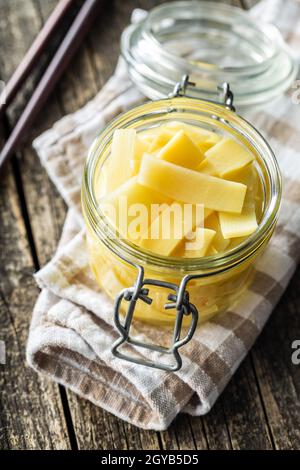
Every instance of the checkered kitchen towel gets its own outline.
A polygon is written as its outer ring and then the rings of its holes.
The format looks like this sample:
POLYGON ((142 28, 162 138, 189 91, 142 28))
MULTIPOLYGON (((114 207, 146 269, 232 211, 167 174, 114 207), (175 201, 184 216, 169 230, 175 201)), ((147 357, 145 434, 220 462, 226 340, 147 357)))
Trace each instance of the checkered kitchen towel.
MULTIPOLYGON (((98 287, 89 268, 85 244, 85 234, 80 208, 80 185, 83 166, 88 147, 93 139, 113 116, 140 102, 143 98, 129 80, 124 63, 120 61, 113 76, 95 98, 82 109, 62 119, 35 141, 34 145, 49 175, 70 208, 59 247, 53 259, 35 275, 42 290, 34 310, 27 351, 28 361, 32 367, 121 418, 142 428, 161 430, 167 428, 178 413, 183 411, 197 416, 208 412, 255 341, 295 270, 300 250, 300 166, 299 162, 300 138, 300 105, 293 104, 289 94, 249 118, 264 133, 279 159, 284 181, 283 207, 276 232, 264 256, 260 259, 253 284, 235 308, 214 318, 198 328, 192 341, 181 349, 183 367, 178 372, 168 373, 139 366, 114 358, 111 353, 111 346, 118 336, 112 322, 112 302, 98 287)), ((276 2, 272 0, 272 9, 268 8, 269 3, 256 7, 256 13, 276 23, 291 46, 300 46, 300 4, 293 1, 276 2)), ((156 330, 143 324, 137 332, 140 338, 155 339, 156 330)))

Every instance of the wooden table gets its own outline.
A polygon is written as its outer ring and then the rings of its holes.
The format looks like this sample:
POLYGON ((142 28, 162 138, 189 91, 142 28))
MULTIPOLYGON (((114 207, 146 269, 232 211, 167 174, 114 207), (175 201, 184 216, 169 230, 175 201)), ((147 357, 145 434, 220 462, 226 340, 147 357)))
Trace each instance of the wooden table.
MULTIPOLYGON (((15 449, 216 449, 300 449, 300 367, 291 363, 291 341, 300 338, 300 283, 298 271, 259 339, 211 412, 203 417, 196 419, 182 414, 167 431, 160 433, 141 430, 118 419, 49 380, 39 376, 28 367, 25 360, 25 348, 33 305, 39 293, 31 274, 50 259, 57 245, 67 209, 47 176, 31 146, 32 139, 66 113, 72 112, 92 98, 112 73, 118 56, 120 33, 129 20, 133 7, 149 8, 159 1, 141 0, 116 0, 106 2, 103 12, 42 112, 21 150, 6 167, 1 177, 0 192, 1 235, 0 248, 1 289, 0 306, 0 340, 5 340, 7 351, 7 364, 0 366, 0 447, 15 449)), ((0 79, 7 80, 23 56, 55 4, 58 0, 0 0, 0 79)), ((45 57, 41 68, 29 81, 24 91, 8 114, 1 128, 1 143, 7 137, 49 57, 45 57)))

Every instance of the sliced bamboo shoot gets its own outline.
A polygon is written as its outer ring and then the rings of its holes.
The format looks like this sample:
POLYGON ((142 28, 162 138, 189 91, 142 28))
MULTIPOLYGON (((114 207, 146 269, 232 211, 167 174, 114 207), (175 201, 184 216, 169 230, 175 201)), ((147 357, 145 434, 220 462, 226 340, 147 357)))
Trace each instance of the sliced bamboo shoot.
POLYGON ((153 140, 149 148, 149 152, 151 153, 155 152, 159 150, 163 147, 171 140, 175 133, 167 129, 162 129, 158 134, 153 140))
POLYGON ((177 165, 187 168, 194 169, 199 166, 199 165, 204 158, 204 154, 200 151, 194 143, 183 130, 177 132, 159 152, 157 156, 159 159, 164 160, 177 165))
POLYGON ((159 212, 158 216, 154 219, 148 229, 142 235, 138 243, 143 248, 156 253, 166 256, 171 255, 184 238, 190 233, 195 230, 195 227, 203 227, 205 218, 211 214, 211 211, 200 207, 198 212, 196 206, 185 207, 185 204, 175 202, 169 205, 165 204, 159 212))
POLYGON ((205 223, 205 227, 214 230, 216 233, 214 240, 214 246, 218 252, 225 251, 228 246, 230 242, 230 240, 224 238, 221 229, 219 221, 218 214, 214 211, 210 216, 206 218, 205 223))
POLYGON ((253 161, 253 155, 247 150, 235 141, 232 139, 224 138, 205 153, 206 158, 200 165, 198 169, 200 172, 219 177, 228 177, 249 164, 253 161))
POLYGON ((220 225, 223 237, 227 239, 238 237, 243 237, 248 236, 254 232, 258 226, 256 218, 255 206, 252 202, 251 204, 248 203, 244 205, 241 214, 235 214, 223 212, 219 212, 219 217, 220 225))
POLYGON ((138 182, 142 185, 149 187, 174 200, 194 204, 203 204, 205 208, 220 211, 224 211, 238 213, 242 211, 243 204, 247 187, 239 183, 228 181, 175 165, 147 154, 143 155, 140 171, 138 175, 138 182))
POLYGON ((141 232, 143 233, 150 223, 151 221, 151 211, 154 204, 161 204, 166 203, 171 204, 172 201, 161 194, 150 188, 140 185, 137 181, 137 177, 132 177, 126 182, 114 191, 99 200, 99 206, 105 213, 114 228, 118 230, 124 237, 133 240, 137 240, 136 227, 131 227, 130 222, 140 214, 145 215, 144 219, 141 224, 141 232))
POLYGON ((130 161, 134 159, 135 151, 136 131, 133 129, 118 129, 114 131, 111 149, 111 154, 107 163, 108 167, 107 190, 109 192, 114 190, 120 186, 132 176, 132 171, 130 161))
POLYGON ((198 228, 198 236, 194 241, 186 240, 183 246, 183 252, 181 256, 189 258, 194 258, 201 257, 206 255, 214 238, 216 234, 214 230, 203 228, 198 228))

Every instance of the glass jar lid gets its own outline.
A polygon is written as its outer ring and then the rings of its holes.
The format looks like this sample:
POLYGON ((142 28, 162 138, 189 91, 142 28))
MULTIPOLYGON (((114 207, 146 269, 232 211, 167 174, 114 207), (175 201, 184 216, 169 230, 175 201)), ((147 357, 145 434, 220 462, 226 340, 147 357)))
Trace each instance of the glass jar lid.
POLYGON ((164 4, 155 8, 141 21, 126 28, 122 34, 121 45, 122 54, 126 61, 131 78, 140 90, 150 99, 159 99, 168 96, 185 73, 195 85, 189 91, 190 97, 218 100, 217 86, 222 82, 229 82, 235 96, 235 104, 241 107, 266 102, 285 92, 295 79, 298 67, 296 62, 278 30, 272 25, 257 21, 246 12, 239 8, 224 4, 201 1, 178 1, 164 4))

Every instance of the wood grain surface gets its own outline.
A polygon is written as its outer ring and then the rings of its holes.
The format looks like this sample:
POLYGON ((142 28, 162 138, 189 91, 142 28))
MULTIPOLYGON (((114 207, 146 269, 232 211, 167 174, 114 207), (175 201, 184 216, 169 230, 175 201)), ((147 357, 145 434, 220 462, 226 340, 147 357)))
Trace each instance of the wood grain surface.
MULTIPOLYGON (((112 73, 119 53, 120 33, 128 22, 133 8, 138 7, 148 9, 161 1, 141 0, 98 1, 103 2, 103 11, 60 82, 19 152, 7 165, 1 177, 0 192, 0 339, 5 341, 7 350, 7 363, 0 366, 0 449, 253 449, 300 449, 300 366, 293 365, 291 359, 293 339, 300 339, 300 282, 298 270, 258 341, 210 413, 200 419, 181 414, 168 430, 160 433, 141 430, 126 423, 30 370, 25 361, 25 349, 31 314, 38 291, 31 274, 50 259, 54 252, 66 214, 66 207, 47 176, 31 146, 32 139, 66 113, 72 112, 92 98, 112 73)), ((0 79, 7 81, 58 0, 0 0, 0 79)), ((1 146, 8 135, 71 19, 68 18, 43 59, 39 68, 28 81, 25 88, 7 114, 0 132, 1 146)), ((251 2, 244 0, 240 5, 247 8, 251 2)))

